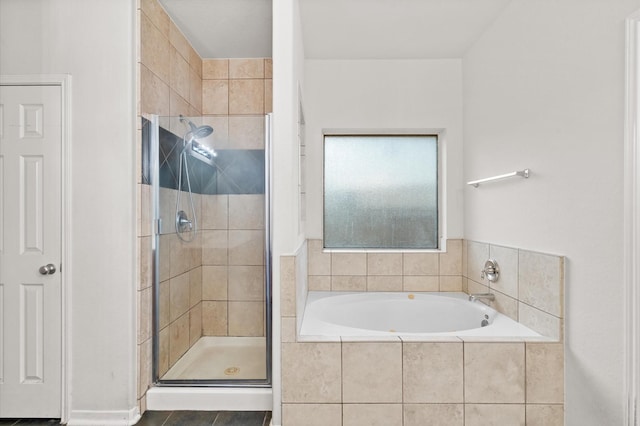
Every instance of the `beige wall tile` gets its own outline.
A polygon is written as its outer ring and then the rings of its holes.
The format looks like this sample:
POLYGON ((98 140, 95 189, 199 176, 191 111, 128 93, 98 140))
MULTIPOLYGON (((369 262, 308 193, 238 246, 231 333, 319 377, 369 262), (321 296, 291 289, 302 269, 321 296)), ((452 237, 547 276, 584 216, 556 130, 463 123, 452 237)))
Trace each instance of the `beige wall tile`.
POLYGON ((271 58, 265 58, 264 60, 265 64, 264 65, 265 69, 265 73, 264 77, 267 79, 271 79, 273 75, 272 71, 273 69, 273 62, 271 58))
POLYGON ((176 320, 187 312, 190 306, 189 281, 189 273, 184 273, 170 280, 170 317, 172 322, 176 320))
POLYGON ((211 125, 215 132, 203 140, 205 144, 216 149, 235 149, 236 147, 229 143, 229 121, 230 117, 226 116, 205 116, 202 118, 203 124, 211 125))
POLYGON ((152 368, 152 340, 150 338, 138 346, 139 373, 138 380, 138 398, 144 395, 151 384, 152 368))
POLYGON ((557 340, 561 340, 562 336, 562 320, 554 316, 523 303, 519 302, 518 307, 518 320, 520 323, 544 336, 557 340))
POLYGON ((464 426, 464 404, 404 404, 404 426, 464 426))
POLYGON ((229 255, 228 257, 229 265, 264 265, 264 232, 260 230, 229 230, 229 255))
POLYGON ((265 122, 264 118, 261 114, 260 116, 229 116, 229 147, 233 149, 264 149, 265 133, 265 122))
POLYGON ((151 214, 151 186, 145 184, 139 186, 140 192, 140 236, 151 236, 152 232, 151 219, 152 212, 151 214))
POLYGON ((224 115, 229 114, 229 85, 227 80, 202 80, 202 113, 205 114, 219 115, 224 114, 224 115))
POLYGON ((465 404, 465 426, 525 426, 525 408, 524 404, 465 404))
POLYGON ((518 299, 518 251, 517 249, 498 246, 490 245, 490 258, 494 259, 498 263, 499 271, 499 279, 495 282, 489 284, 491 288, 496 290, 515 299, 518 299))
POLYGON ((169 39, 171 44, 185 60, 189 61, 190 55, 191 46, 190 44, 177 26, 170 20, 169 27, 169 39))
POLYGON ((171 255, 171 239, 176 238, 175 234, 169 234, 167 235, 161 235, 159 241, 159 249, 160 253, 159 256, 160 260, 159 263, 159 267, 160 281, 164 281, 169 279, 171 275, 170 273, 171 255))
POLYGON ((548 405, 526 404, 526 422, 527 426, 564 426, 564 409, 563 405, 548 405))
POLYGON ((140 277, 138 283, 138 289, 140 290, 146 288, 151 287, 153 278, 152 272, 153 264, 151 245, 151 237, 142 237, 138 239, 140 244, 139 255, 139 268, 140 277))
POLYGON ((342 343, 343 389, 343 403, 395 403, 402 402, 402 343, 342 343))
POLYGON ((343 426, 403 426, 403 413, 402 404, 343 404, 343 426))
POLYGON ((520 250, 519 253, 519 300, 557 317, 563 317, 562 304, 563 263, 563 258, 556 256, 520 250))
POLYGON ((403 343, 403 397, 405 403, 460 403, 464 402, 463 387, 463 343, 403 343))
POLYGON ((228 266, 202 266, 202 300, 216 300, 220 301, 228 299, 228 266))
POLYGON ((331 276, 331 291, 367 291, 367 276, 331 276))
POLYGON ((564 402, 564 351, 562 343, 526 343, 526 403, 556 403, 560 404, 564 402))
POLYGON ((524 343, 464 343, 464 368, 465 402, 476 403, 524 403, 525 389, 524 343))
POLYGON ((281 312, 281 316, 296 316, 296 260, 294 256, 281 256, 280 265, 280 282, 281 312))
POLYGON ((308 276, 308 291, 331 291, 331 276, 308 276))
POLYGON ((264 229, 264 222, 265 204, 264 195, 260 194, 234 194, 228 196, 229 210, 229 229, 260 230, 264 229))
POLYGON ((228 304, 228 332, 230 336, 264 336, 264 302, 258 302, 230 301, 228 304))
MULTIPOLYGON (((189 90, 187 98, 189 102, 195 109, 198 113, 197 115, 202 114, 202 101, 203 93, 202 80, 196 71, 190 68, 189 75, 189 90)), ((189 115, 193 115, 191 112, 189 115)))
POLYGON ((190 331, 190 346, 193 346, 202 335, 202 305, 203 304, 199 303, 189 311, 190 331))
MULTIPOLYGON (((489 287, 478 283, 472 280, 467 280, 468 290, 468 294, 477 294, 488 293, 489 291, 489 287)), ((480 302, 484 303, 484 300, 480 302)))
POLYGON ((190 251, 193 246, 189 243, 182 241, 174 234, 172 239, 170 241, 170 274, 172 278, 182 274, 189 270, 191 263, 190 251))
POLYGON ((208 336, 227 336, 227 302, 223 301, 202 301, 202 321, 203 335, 208 336))
POLYGON ((295 317, 282 317, 281 322, 281 343, 295 343, 297 339, 297 334, 296 330, 297 326, 295 317))
POLYGON ((447 240, 447 253, 439 253, 439 275, 462 275, 462 240, 455 240, 447 240))
POLYGON ((161 79, 164 83, 169 83, 170 67, 170 48, 169 40, 159 30, 144 13, 140 15, 140 38, 141 44, 140 57, 141 63, 161 79))
MULTIPOLYGON (((282 365, 287 366, 282 372, 282 403, 302 402, 329 403, 340 403, 342 399, 341 388, 342 371, 341 366, 341 343, 282 343, 282 365)), ((297 423, 287 423, 293 426, 297 423)))
POLYGON ((402 291, 403 287, 403 278, 400 274, 395 276, 367 276, 367 291, 387 291, 391 292, 402 291))
POLYGON ((332 253, 322 253, 323 246, 322 240, 308 240, 308 269, 309 275, 331 275, 331 263, 332 253))
POLYGON ((468 242, 465 238, 462 241, 462 275, 465 277, 468 269, 468 242))
POLYGON ((489 258, 489 244, 472 241, 467 241, 467 266, 466 277, 478 282, 482 282, 483 284, 488 285, 487 279, 481 280, 481 272, 484 268, 484 264, 489 258))
POLYGON ((264 90, 265 88, 264 97, 264 113, 267 114, 273 112, 273 85, 271 79, 264 80, 264 90))
POLYGON ((169 366, 173 365, 189 348, 189 315, 185 314, 170 324, 169 329, 170 334, 169 349, 169 366))
POLYGON ((332 275, 366 275, 367 271, 367 257, 366 253, 331 253, 331 259, 332 275))
POLYGON ((138 300, 138 332, 137 343, 140 344, 151 338, 152 330, 151 317, 152 319, 152 291, 151 287, 149 287, 137 292, 138 300))
POLYGON ((140 113, 155 114, 165 116, 170 114, 170 94, 169 85, 163 81, 146 67, 142 64, 140 67, 140 83, 141 87, 140 104, 140 113))
POLYGON ((282 426, 342 426, 342 404, 282 404, 282 426))
POLYGON ((228 229, 228 195, 210 195, 206 194, 202 196, 202 213, 200 222, 202 228, 207 230, 212 229, 228 229))
POLYGON ((169 367, 169 351, 170 331, 170 327, 168 326, 160 330, 159 337, 159 348, 158 367, 158 371, 159 377, 163 375, 168 371, 169 367))
POLYGON ((201 81, 202 77, 203 63, 202 59, 192 46, 189 52, 189 61, 188 61, 191 69, 195 71, 201 81))
POLYGON ((499 312, 507 316, 515 321, 518 321, 518 301, 497 291, 490 291, 495 295, 495 300, 489 303, 489 305, 499 312))
POLYGON ((439 275, 439 254, 435 253, 403 253, 403 274, 416 276, 419 275, 439 275))
POLYGON ((260 58, 252 58, 248 59, 229 59, 229 79, 260 79, 264 78, 264 59, 260 58))
POLYGON ((439 291, 439 276, 409 276, 405 275, 403 278, 403 291, 426 292, 435 292, 439 291))
POLYGON ((214 80, 229 79, 229 59, 204 59, 202 62, 202 76, 204 80, 210 79, 214 80))
POLYGON ((170 50, 170 78, 169 80, 171 89, 175 90, 184 100, 189 100, 190 96, 190 68, 188 62, 179 54, 175 48, 171 47, 170 50))
POLYGON ((462 292, 462 276, 445 276, 443 275, 439 277, 439 288, 441 292, 462 292))
POLYGON ((190 307, 193 307, 202 301, 202 282, 203 272, 201 266, 193 269, 189 272, 190 294, 190 307))
POLYGON ((171 318, 170 285, 170 280, 167 280, 160 283, 159 308, 159 320, 160 328, 163 328, 169 325, 171 318))
MULTIPOLYGON (((190 107, 189 103, 176 92, 174 90, 170 90, 170 114, 175 117, 180 116, 178 115, 189 116, 190 114, 190 107)), ((182 134, 184 128, 178 129, 171 129, 179 134, 182 134)))
POLYGON ((401 253, 367 253, 367 275, 402 275, 403 268, 402 265, 403 261, 401 253))
POLYGON ((202 231, 202 265, 227 265, 228 261, 228 231, 224 230, 215 230, 211 231, 202 231))
POLYGON ((264 114, 264 79, 245 79, 243 80, 229 80, 229 114, 264 114))
POLYGON ((229 266, 229 300, 242 301, 260 301, 264 300, 264 266, 229 266))
POLYGON ((170 19, 162 7, 157 0, 140 0, 140 7, 144 14, 148 17, 164 36, 168 38, 169 32, 169 23, 170 19))

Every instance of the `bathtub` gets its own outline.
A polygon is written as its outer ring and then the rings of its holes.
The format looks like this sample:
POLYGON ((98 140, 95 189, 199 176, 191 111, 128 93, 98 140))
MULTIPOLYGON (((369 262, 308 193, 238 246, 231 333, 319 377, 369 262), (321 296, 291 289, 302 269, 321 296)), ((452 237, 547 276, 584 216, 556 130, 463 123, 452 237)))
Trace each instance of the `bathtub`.
POLYGON ((316 337, 363 337, 386 336, 438 337, 447 336, 455 337, 508 338, 537 340, 543 336, 478 301, 470 302, 466 293, 423 293, 377 292, 356 293, 309 291, 300 332, 301 339, 316 337))

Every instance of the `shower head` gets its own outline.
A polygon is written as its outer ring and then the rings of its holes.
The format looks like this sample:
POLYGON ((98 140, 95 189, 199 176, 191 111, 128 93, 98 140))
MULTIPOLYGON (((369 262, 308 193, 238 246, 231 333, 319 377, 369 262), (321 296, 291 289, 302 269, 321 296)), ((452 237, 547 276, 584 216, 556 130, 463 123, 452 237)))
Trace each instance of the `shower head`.
POLYGON ((212 134, 214 130, 211 126, 205 125, 201 126, 197 126, 190 120, 184 116, 180 115, 180 121, 187 124, 190 128, 189 133, 191 133, 191 137, 194 139, 199 139, 204 138, 212 134))

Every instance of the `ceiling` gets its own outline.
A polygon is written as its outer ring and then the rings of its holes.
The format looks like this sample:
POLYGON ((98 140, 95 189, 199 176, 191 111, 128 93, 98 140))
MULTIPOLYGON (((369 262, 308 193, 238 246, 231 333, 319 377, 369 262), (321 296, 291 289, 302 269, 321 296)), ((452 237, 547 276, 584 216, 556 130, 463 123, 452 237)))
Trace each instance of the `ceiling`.
MULTIPOLYGON (((417 59, 460 58, 509 4, 512 0, 299 0, 305 55, 306 59, 417 59)), ((272 56, 272 9, 271 0, 159 0, 202 58, 240 58, 272 56)))
POLYGON ((237 58, 272 57, 272 0, 159 0, 174 22, 191 43, 193 47, 202 58, 237 58))

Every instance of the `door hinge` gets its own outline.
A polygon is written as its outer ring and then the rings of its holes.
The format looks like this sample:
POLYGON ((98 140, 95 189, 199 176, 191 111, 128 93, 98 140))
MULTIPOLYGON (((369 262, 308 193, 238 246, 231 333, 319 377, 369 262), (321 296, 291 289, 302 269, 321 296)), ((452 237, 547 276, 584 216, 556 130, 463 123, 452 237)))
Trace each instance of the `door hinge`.
POLYGON ((155 228, 154 230, 155 234, 161 234, 162 224, 162 219, 157 219, 155 222, 155 228))

